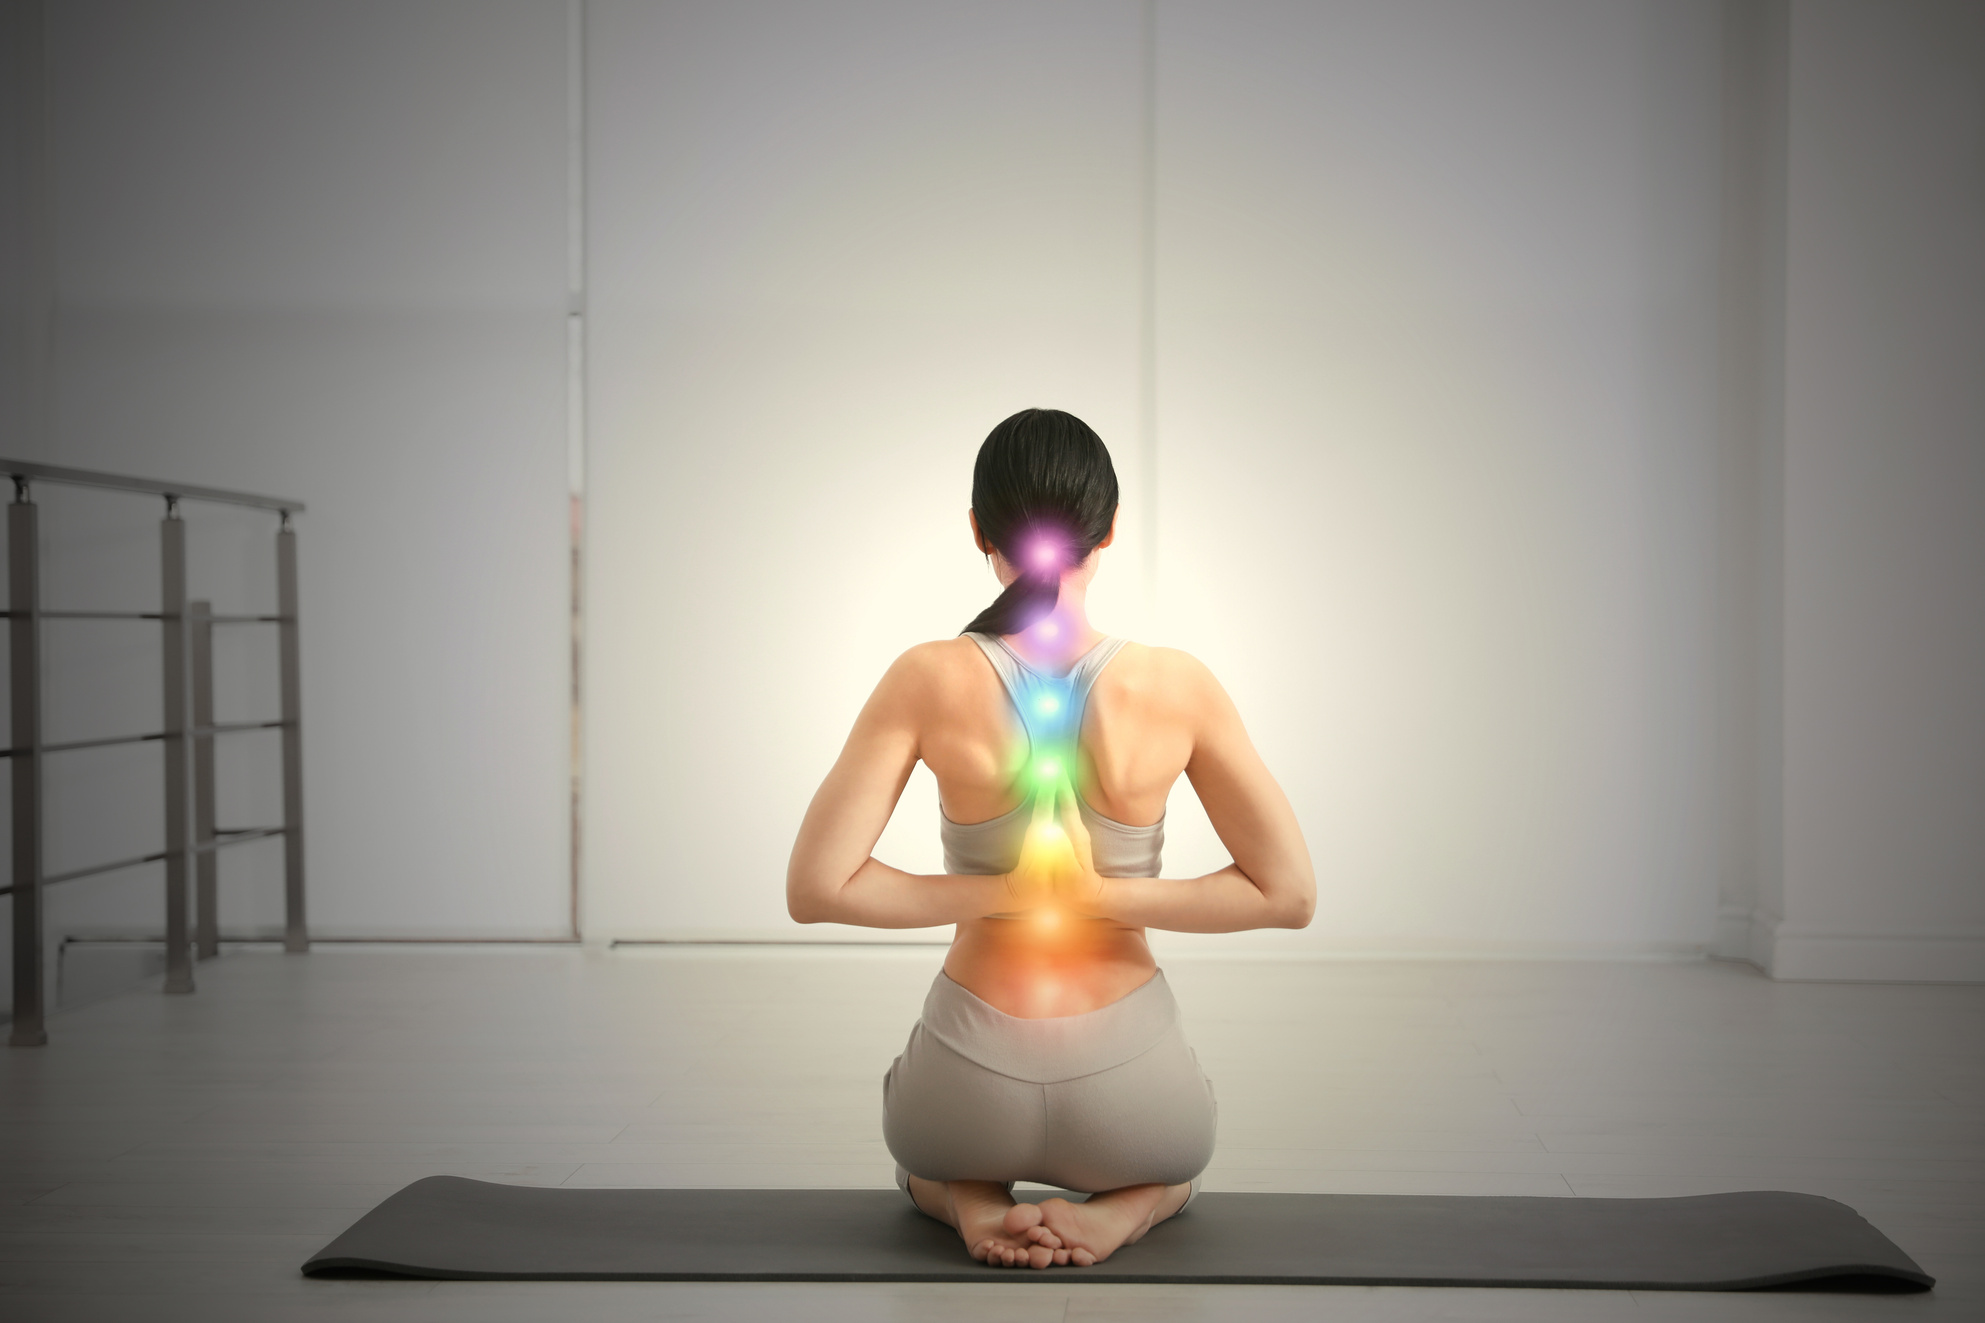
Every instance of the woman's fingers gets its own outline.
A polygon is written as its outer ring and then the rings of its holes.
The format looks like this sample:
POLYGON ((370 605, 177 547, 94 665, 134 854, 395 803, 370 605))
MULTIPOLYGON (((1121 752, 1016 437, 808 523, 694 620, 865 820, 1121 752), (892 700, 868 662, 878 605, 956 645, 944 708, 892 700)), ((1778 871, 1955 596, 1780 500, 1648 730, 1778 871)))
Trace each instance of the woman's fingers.
POLYGON ((1086 871, 1093 868, 1091 838, 1080 813, 1079 805, 1072 783, 1064 781, 1056 789, 1056 807, 1058 824, 1068 839, 1076 858, 1086 871))
POLYGON ((1091 838, 1083 822, 1073 785, 1064 783, 1056 793, 1060 830, 1068 845, 1068 873, 1058 880, 1057 892, 1078 909, 1085 909, 1100 897, 1103 882, 1095 870, 1091 838))
POLYGON ((1053 902, 1059 893, 1062 875, 1068 871, 1069 849, 1065 833, 1057 818, 1058 797, 1053 787, 1044 787, 1035 794, 1029 828, 1023 841, 1020 857, 1013 871, 1006 875, 1006 888, 1018 909, 1034 908, 1053 902))
POLYGON ((1073 784, 1064 776, 1036 790, 1030 822, 1017 865, 1006 877, 1006 889, 1016 911, 1058 904, 1086 913, 1100 899, 1104 885, 1094 866, 1091 837, 1082 819, 1073 784))
POLYGON ((1029 832, 1037 834, 1045 827, 1055 822, 1062 788, 1067 784, 1065 778, 1058 778, 1051 784, 1036 790, 1029 832))

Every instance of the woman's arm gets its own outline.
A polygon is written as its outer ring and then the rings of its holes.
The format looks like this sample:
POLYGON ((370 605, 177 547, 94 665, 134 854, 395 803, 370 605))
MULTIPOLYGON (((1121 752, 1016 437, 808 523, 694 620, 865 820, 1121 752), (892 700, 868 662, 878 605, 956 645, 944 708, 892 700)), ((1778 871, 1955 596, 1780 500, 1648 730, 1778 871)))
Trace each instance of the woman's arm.
POLYGON ((949 924, 1020 907, 1004 876, 912 875, 879 862, 871 854, 918 759, 918 711, 932 688, 927 666, 913 649, 893 664, 858 717, 846 745, 809 806, 790 858, 787 882, 789 913, 800 923, 833 922, 881 928, 907 928, 949 924))
POLYGON ((1188 696, 1196 741, 1185 771, 1234 863, 1214 873, 1194 879, 1093 878, 1094 897, 1079 906, 1083 911, 1130 925, 1187 932, 1228 932, 1270 927, 1305 928, 1315 909, 1315 877, 1301 830, 1289 801, 1256 751, 1229 696, 1203 665, 1179 652, 1168 655, 1177 670, 1176 681, 1188 696))

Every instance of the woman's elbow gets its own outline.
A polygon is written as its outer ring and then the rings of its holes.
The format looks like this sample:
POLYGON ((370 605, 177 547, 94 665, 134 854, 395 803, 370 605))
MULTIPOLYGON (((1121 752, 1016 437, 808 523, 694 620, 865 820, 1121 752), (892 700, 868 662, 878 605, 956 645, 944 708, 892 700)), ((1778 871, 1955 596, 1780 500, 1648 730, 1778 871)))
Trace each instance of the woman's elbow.
POLYGON ((786 892, 789 916, 797 923, 810 924, 831 921, 835 888, 824 885, 817 879, 798 872, 789 874, 786 892))
POLYGON ((1314 914, 1316 900, 1314 883, 1306 878, 1285 878, 1266 872, 1262 878, 1247 877, 1259 894, 1261 908, 1254 911, 1257 917, 1250 926, 1301 929, 1308 926, 1314 914))
POLYGON ((1316 905, 1316 897, 1313 887, 1293 893, 1282 906, 1280 926, 1292 929, 1302 929, 1307 927, 1313 919, 1316 905))

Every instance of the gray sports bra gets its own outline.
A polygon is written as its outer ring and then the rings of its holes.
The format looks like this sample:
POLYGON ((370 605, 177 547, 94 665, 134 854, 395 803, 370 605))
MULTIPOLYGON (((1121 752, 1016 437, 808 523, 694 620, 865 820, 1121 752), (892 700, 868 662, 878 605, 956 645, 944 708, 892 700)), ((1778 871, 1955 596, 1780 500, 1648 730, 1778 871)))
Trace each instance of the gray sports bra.
MULTIPOLYGON (((1035 669, 998 637, 974 633, 966 635, 984 652, 1000 678, 1028 735, 1030 764, 1037 753, 1062 749, 1072 761, 1087 697, 1098 675, 1126 642, 1120 638, 1105 638, 1081 657, 1067 675, 1059 678, 1035 669)), ((1032 794, 1019 805, 1000 817, 974 824, 955 823, 940 812, 940 832, 947 873, 984 876, 1009 872, 1018 861, 1034 807, 1032 794)), ((1147 827, 1122 824, 1094 812, 1078 793, 1075 800, 1091 841, 1097 873, 1117 877, 1156 877, 1159 873, 1163 840, 1163 819, 1147 827)))

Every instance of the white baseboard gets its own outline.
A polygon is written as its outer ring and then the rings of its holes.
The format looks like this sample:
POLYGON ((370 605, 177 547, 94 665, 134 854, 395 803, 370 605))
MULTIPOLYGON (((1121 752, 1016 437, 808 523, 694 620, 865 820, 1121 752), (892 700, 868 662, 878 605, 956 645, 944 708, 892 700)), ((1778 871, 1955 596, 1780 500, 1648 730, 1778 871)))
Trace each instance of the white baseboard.
POLYGON ((788 945, 796 947, 904 945, 908 946, 949 945, 954 931, 950 926, 907 929, 875 929, 832 923, 802 925, 795 923, 778 927, 746 928, 643 929, 587 935, 586 942, 620 948, 637 946, 742 945, 788 945))
POLYGON ((1772 975, 1773 939, 1781 920, 1775 917, 1754 912, 1749 918, 1745 934, 1743 958, 1768 976, 1772 975))
MULTIPOLYGON (((1856 936, 1798 933, 1781 920, 1731 909, 1718 914, 1713 943, 1516 942, 1485 940, 1333 940, 1310 933, 1273 931, 1213 936, 1154 932, 1152 944, 1160 959, 1377 961, 1686 961, 1712 954, 1719 958, 1747 961, 1778 981, 1985 982, 1985 934, 1856 936)), ((657 948, 764 946, 797 954, 833 947, 942 944, 950 938, 947 928, 890 933, 825 924, 787 930, 649 932, 619 938, 612 944, 623 951, 653 944, 657 948)))
POLYGON ((1726 906, 1719 910, 1715 937, 1712 950, 1717 959, 1753 961, 1752 940, 1753 916, 1749 908, 1726 906))
MULTIPOLYGON (((313 943, 385 943, 576 944, 578 939, 562 930, 501 930, 480 932, 452 929, 441 931, 376 927, 361 927, 332 930, 313 928, 308 935, 313 943)), ((127 924, 72 924, 51 937, 52 943, 71 942, 108 943, 125 942, 162 943, 165 937, 158 927, 135 928, 127 924)), ((219 935, 224 944, 282 943, 285 929, 281 925, 227 925, 219 935)))
POLYGON ((1685 962, 1702 960, 1710 951, 1704 941, 1531 940, 1415 937, 1362 938, 1301 931, 1270 929, 1229 934, 1201 934, 1154 931, 1149 935, 1152 948, 1161 959, 1283 959, 1329 961, 1419 961, 1426 962, 1577 961, 1685 962))
MULTIPOLYGON (((1272 929, 1229 934, 1193 934, 1152 931, 1151 945, 1161 960, 1190 959, 1368 961, 1614 961, 1669 962, 1701 960, 1710 953, 1707 942, 1523 941, 1480 939, 1389 938, 1383 939, 1332 938, 1312 932, 1272 929)), ((720 930, 644 930, 597 939, 617 950, 746 947, 788 948, 798 954, 835 947, 948 946, 952 929, 875 930, 832 924, 783 928, 720 930)))
POLYGON ((1985 983, 1985 933, 1855 935, 1801 933, 1783 921, 1756 916, 1750 924, 1750 960, 1775 980, 1922 983, 1985 983))
POLYGON ((1820 980, 1890 982, 1985 983, 1985 937, 1853 937, 1793 935, 1780 931, 1774 939, 1770 973, 1775 980, 1820 980))

